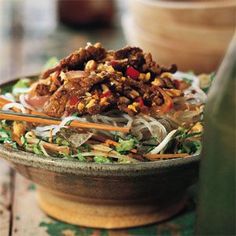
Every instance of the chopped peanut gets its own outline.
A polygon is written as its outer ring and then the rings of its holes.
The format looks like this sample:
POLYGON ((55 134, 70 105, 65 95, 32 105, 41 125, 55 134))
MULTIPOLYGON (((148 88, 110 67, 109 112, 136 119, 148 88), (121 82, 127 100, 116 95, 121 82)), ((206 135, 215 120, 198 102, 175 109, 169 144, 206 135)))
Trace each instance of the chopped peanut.
POLYGON ((173 78, 173 75, 172 74, 168 72, 165 72, 161 74, 161 78, 167 77, 168 78, 173 78))
POLYGON ((138 112, 136 108, 139 106, 139 103, 135 102, 133 104, 129 105, 128 104, 128 109, 133 111, 137 113, 138 112))
POLYGON ((160 78, 155 78, 155 79, 152 83, 152 85, 159 86, 163 86, 164 83, 163 82, 160 78))
POLYGON ((85 71, 89 71, 94 70, 97 68, 97 64, 94 60, 90 60, 86 63, 85 70, 85 71))
POLYGON ((151 77, 151 73, 149 71, 147 74, 146 72, 145 79, 147 82, 151 77))
POLYGON ((87 105, 86 104, 86 108, 90 108, 95 105, 95 101, 97 101, 95 99, 91 99, 87 105))
POLYGON ((198 122, 192 127, 191 132, 202 132, 203 131, 203 127, 201 123, 199 122, 198 122))
POLYGON ((101 85, 104 92, 109 91, 109 88, 104 84, 101 85))
POLYGON ((25 134, 26 130, 26 128, 25 124, 21 123, 23 122, 18 122, 14 121, 13 124, 13 131, 12 136, 13 140, 17 142, 20 146, 23 145, 21 141, 21 137, 25 134))
POLYGON ((84 104, 80 102, 77 107, 79 111, 82 111, 84 109, 85 105, 84 104))
POLYGON ((139 79, 144 80, 146 76, 144 73, 140 73, 139 75, 139 79))
POLYGON ((110 139, 108 139, 105 141, 105 145, 110 146, 117 146, 118 144, 118 142, 116 142, 110 139))
POLYGON ((107 105, 108 104, 107 101, 107 97, 103 97, 103 99, 102 97, 99 103, 99 104, 103 106, 103 105, 107 105))
POLYGON ((130 93, 130 95, 133 99, 141 95, 135 90, 131 90, 130 93))
POLYGON ((182 95, 182 91, 177 89, 169 89, 164 91, 171 97, 178 97, 182 95))

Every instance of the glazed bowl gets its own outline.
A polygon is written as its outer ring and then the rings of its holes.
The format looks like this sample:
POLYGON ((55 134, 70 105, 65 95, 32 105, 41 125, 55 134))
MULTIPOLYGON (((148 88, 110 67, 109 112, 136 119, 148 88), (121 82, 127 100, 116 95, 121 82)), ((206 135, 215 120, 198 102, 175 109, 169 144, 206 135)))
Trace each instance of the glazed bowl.
POLYGON ((69 223, 90 227, 103 228, 121 228, 137 226, 153 223, 167 219, 176 214, 185 207, 186 193, 187 188, 197 181, 198 174, 199 156, 192 156, 187 158, 129 164, 108 164, 86 163, 79 162, 75 160, 46 157, 13 149, 9 149, 0 144, 0 157, 8 161, 13 168, 22 175, 32 181, 37 185, 37 198, 39 206, 50 216, 69 223))
POLYGON ((217 69, 224 55, 236 28, 236 0, 216 0, 196 1, 144 0, 129 0, 129 8, 130 16, 123 18, 123 28, 129 44, 137 45, 147 51, 152 52, 154 58, 161 64, 171 64, 174 60, 178 65, 180 70, 185 71, 193 70, 197 73, 209 73, 217 69))

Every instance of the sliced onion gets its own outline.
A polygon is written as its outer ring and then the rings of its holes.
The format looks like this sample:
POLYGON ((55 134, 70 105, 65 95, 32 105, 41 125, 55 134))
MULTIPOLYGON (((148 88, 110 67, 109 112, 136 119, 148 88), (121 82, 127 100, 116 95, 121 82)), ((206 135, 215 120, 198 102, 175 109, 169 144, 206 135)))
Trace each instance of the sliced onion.
POLYGON ((43 145, 43 143, 40 143, 39 145, 42 151, 45 156, 50 156, 45 149, 43 145))
POLYGON ((49 137, 51 136, 51 132, 59 127, 57 126, 59 125, 50 125, 48 126, 40 126, 36 127, 36 129, 34 131, 37 136, 44 137, 49 137))
POLYGON ((24 98, 27 103, 28 104, 38 110, 41 110, 47 101, 49 100, 50 96, 47 95, 43 96, 35 96, 30 94, 26 94, 24 97, 24 98))
POLYGON ((0 96, 1 97, 12 102, 15 102, 15 98, 11 93, 7 93, 5 94, 0 96))
POLYGON ((146 116, 139 116, 138 118, 134 119, 132 128, 131 132, 135 135, 138 140, 140 140, 147 135, 144 134, 144 136, 141 131, 147 129, 150 133, 152 137, 156 137, 160 143, 163 140, 167 134, 167 132, 165 126, 156 119, 152 117, 146 116))
POLYGON ((36 127, 36 130, 39 132, 48 131, 56 128, 58 125, 51 125, 47 126, 40 126, 36 127))
POLYGON ((81 122, 85 122, 87 120, 84 118, 80 118, 73 116, 68 116, 70 117, 65 117, 58 126, 53 129, 52 134, 55 135, 60 131, 60 129, 64 128, 65 126, 66 128, 66 124, 69 122, 76 120, 81 122))
POLYGON ((165 147, 170 140, 171 140, 173 136, 177 131, 178 130, 172 130, 159 145, 150 152, 148 153, 153 154, 158 154, 161 150, 162 152, 163 147, 164 149, 165 147))
POLYGON ((93 135, 93 133, 74 133, 68 137, 67 140, 71 143, 76 147, 79 147, 89 140, 93 135))
POLYGON ((30 91, 30 88, 14 88, 12 92, 14 95, 22 94, 26 93, 30 91))
POLYGON ((20 102, 24 107, 34 111, 35 110, 34 107, 27 103, 25 99, 25 95, 23 94, 22 93, 19 97, 20 102))

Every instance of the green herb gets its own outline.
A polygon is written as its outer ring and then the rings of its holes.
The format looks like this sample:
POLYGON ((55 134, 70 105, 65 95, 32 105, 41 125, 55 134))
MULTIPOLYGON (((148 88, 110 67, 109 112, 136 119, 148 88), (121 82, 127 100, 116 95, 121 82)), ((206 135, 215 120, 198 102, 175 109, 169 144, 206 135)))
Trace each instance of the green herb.
POLYGON ((128 151, 129 151, 134 148, 136 143, 135 139, 132 138, 128 140, 119 139, 119 143, 116 147, 116 151, 120 153, 124 153, 128 151))
POLYGON ((31 80, 27 78, 23 79, 21 79, 13 86, 13 90, 17 88, 17 89, 20 88, 28 88, 30 86, 31 82, 31 80))
POLYGON ((109 158, 102 156, 95 156, 94 159, 95 163, 112 163, 112 162, 109 158))
POLYGON ((189 130, 182 128, 180 128, 177 133, 174 139, 169 144, 169 145, 166 150, 174 150, 175 153, 186 153, 191 154, 200 153, 202 147, 201 142, 202 141, 193 139, 202 135, 202 132, 196 132, 190 133, 189 130))
POLYGON ((11 138, 11 134, 10 131, 8 131, 2 128, 0 128, 0 141, 1 143, 12 142, 11 138))
POLYGON ((68 146, 71 144, 69 142, 61 137, 56 137, 55 141, 56 143, 57 144, 63 146, 68 146))
POLYGON ((58 58, 54 57, 50 57, 52 58, 49 58, 43 67, 43 70, 46 70, 55 66, 59 63, 59 62, 58 58))
POLYGON ((208 93, 212 83, 215 78, 216 74, 214 71, 213 73, 209 74, 209 82, 207 87, 201 88, 205 93, 208 93))
POLYGON ((29 87, 30 87, 31 83, 31 80, 26 78, 24 79, 20 79, 12 88, 12 93, 15 95, 17 95, 27 92, 29 87))
POLYGON ((185 140, 187 141, 183 142, 178 151, 178 153, 184 153, 193 154, 200 153, 202 148, 202 146, 201 142, 197 140, 198 141, 193 141, 185 140))
POLYGON ((77 159, 82 162, 85 162, 86 160, 86 159, 82 154, 79 148, 77 151, 77 159))
POLYGON ((184 77, 183 79, 182 77, 182 80, 191 85, 192 84, 192 80, 184 77))
POLYGON ((13 87, 12 83, 8 84, 7 84, 1 87, 0 90, 0 94, 2 94, 11 93, 12 91, 12 85, 13 87))
POLYGON ((88 144, 85 143, 80 146, 82 147, 84 152, 90 152, 91 150, 91 146, 88 144))
POLYGON ((33 152, 36 154, 40 155, 44 155, 39 144, 34 144, 33 147, 33 152))

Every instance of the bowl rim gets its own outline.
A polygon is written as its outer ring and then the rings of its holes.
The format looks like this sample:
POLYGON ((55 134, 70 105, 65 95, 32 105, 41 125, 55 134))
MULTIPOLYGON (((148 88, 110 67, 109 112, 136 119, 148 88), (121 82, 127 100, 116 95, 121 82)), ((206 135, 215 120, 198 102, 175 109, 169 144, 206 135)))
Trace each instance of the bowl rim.
POLYGON ((203 9, 208 8, 212 9, 216 8, 229 7, 236 6, 236 1, 234 0, 224 0, 218 1, 220 0, 202 1, 185 1, 161 0, 137 0, 139 2, 143 4, 144 5, 148 5, 154 7, 160 7, 170 9, 203 9))
POLYGON ((105 176, 133 176, 148 175, 159 172, 166 172, 171 170, 171 168, 185 167, 187 168, 191 165, 198 164, 200 161, 200 154, 194 155, 190 157, 186 158, 179 158, 168 160, 162 160, 146 162, 131 163, 125 164, 114 164, 110 163, 104 164, 79 162, 74 160, 66 159, 62 159, 54 157, 46 157, 39 155, 23 151, 10 148, 6 148, 3 144, 0 144, 0 157, 12 163, 17 165, 19 164, 24 166, 42 169, 55 172, 64 173, 80 174, 84 175, 105 176))
MULTIPOLYGON (((167 171, 173 167, 188 166, 192 164, 198 164, 200 161, 200 154, 196 154, 186 158, 179 158, 167 160, 162 160, 146 162, 131 163, 123 164, 106 163, 101 164, 97 163, 86 163, 73 160, 53 157, 46 157, 32 153, 16 149, 6 147, 2 144, 0 144, 0 157, 10 162, 30 167, 38 168, 61 173, 68 173, 88 175, 105 176, 108 174, 112 176, 127 176, 125 175, 139 176, 141 172, 143 174, 148 174, 156 173, 157 169, 160 171, 167 171)), ((33 78, 40 75, 38 72, 33 74, 19 77, 20 78, 13 78, 6 82, 0 84, 0 88, 7 85, 15 82, 23 78, 33 78)))

